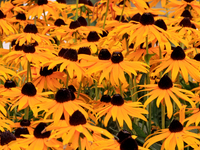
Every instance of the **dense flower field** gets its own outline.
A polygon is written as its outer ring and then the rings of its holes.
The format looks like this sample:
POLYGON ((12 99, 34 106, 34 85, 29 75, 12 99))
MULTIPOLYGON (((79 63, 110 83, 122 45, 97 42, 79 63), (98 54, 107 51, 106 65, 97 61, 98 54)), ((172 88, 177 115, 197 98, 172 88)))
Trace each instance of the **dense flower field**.
POLYGON ((66 4, 65 0, 52 1, 48 0, 11 0, 9 1, 1 1, 0 14, 0 117, 0 150, 145 150, 149 149, 156 150, 183 150, 200 149, 200 104, 200 89, 199 85, 200 79, 200 1, 192 0, 160 0, 162 8, 155 8, 159 0, 101 0, 94 4, 89 0, 76 0, 76 4, 66 4), (10 44, 9 50, 2 46, 5 42, 10 44))

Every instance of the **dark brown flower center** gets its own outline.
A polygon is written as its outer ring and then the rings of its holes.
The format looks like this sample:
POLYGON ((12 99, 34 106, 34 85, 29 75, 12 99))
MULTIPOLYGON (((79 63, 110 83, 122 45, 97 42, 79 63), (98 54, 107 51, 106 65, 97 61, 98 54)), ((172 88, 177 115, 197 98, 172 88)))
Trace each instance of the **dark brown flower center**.
POLYGON ((121 52, 113 52, 112 56, 111 57, 111 61, 114 63, 121 63, 119 62, 123 61, 124 58, 121 52))
POLYGON ((166 75, 164 75, 160 80, 158 83, 158 87, 161 89, 170 89, 173 85, 173 84, 170 78, 166 75))
POLYGON ((131 19, 133 21, 140 22, 141 14, 139 13, 135 14, 131 19))
POLYGON ((110 95, 103 95, 100 100, 102 102, 108 103, 111 102, 111 98, 110 95))
POLYGON ((172 132, 181 132, 183 130, 183 126, 179 121, 174 119, 171 123, 169 127, 169 131, 172 132))
POLYGON ((179 24, 180 26, 185 27, 191 27, 192 25, 191 21, 190 23, 190 18, 186 17, 184 18, 183 18, 179 24))
POLYGON ((186 56, 184 51, 183 50, 180 46, 177 46, 173 51, 171 54, 171 58, 174 60, 181 60, 185 59, 185 55, 186 56))
POLYGON ((78 54, 84 54, 91 55, 91 51, 89 47, 81 47, 80 49, 79 47, 78 54))
POLYGON ((120 94, 114 94, 111 100, 111 104, 114 105, 120 106, 124 104, 124 100, 120 94))
POLYGON ((9 131, 4 131, 6 132, 1 132, 1 144, 2 146, 7 144, 11 142, 12 141, 16 140, 16 137, 13 135, 15 134, 13 134, 9 131))
POLYGON ((80 21, 75 20, 77 21, 72 21, 69 26, 70 29, 75 29, 81 26, 82 25, 78 22, 80 21))
POLYGON ((166 31, 167 29, 167 27, 163 19, 157 19, 159 20, 155 21, 155 25, 159 27, 160 28, 161 28, 166 31))
POLYGON ((48 0, 38 0, 37 4, 39 5, 43 5, 48 3, 48 0))
POLYGON ((34 136, 37 138, 43 138, 41 139, 45 138, 49 138, 51 134, 51 132, 49 131, 42 133, 41 133, 45 128, 46 126, 47 128, 47 124, 45 123, 41 123, 39 124, 38 124, 34 130, 34 136))
POLYGON ((120 145, 120 150, 138 150, 138 145, 136 141, 137 140, 132 139, 134 138, 129 137, 123 141, 122 142, 120 145))
POLYGON ((66 25, 63 19, 57 19, 54 23, 54 25, 60 27, 62 25, 66 25))
POLYGON ((126 130, 122 130, 117 134, 118 140, 119 144, 120 143, 124 140, 129 137, 131 137, 131 133, 126 130))
POLYGON ((76 90, 74 86, 73 85, 69 85, 68 88, 70 91, 75 92, 76 92, 76 90))
POLYGON ((58 56, 63 57, 66 51, 70 50, 66 48, 63 48, 59 51, 58 56))
POLYGON ((81 26, 87 26, 87 22, 85 18, 81 16, 78 18, 78 22, 79 22, 81 26))
POLYGON ((29 134, 29 132, 27 128, 19 127, 21 128, 18 128, 16 129, 14 134, 16 138, 26 138, 20 135, 24 134, 29 134))
POLYGON ((189 3, 195 0, 183 0, 189 3))
POLYGON ((95 42, 99 41, 100 38, 96 31, 92 31, 88 34, 87 39, 87 41, 90 42, 95 42))
POLYGON ((22 20, 26 20, 26 17, 24 13, 19 13, 16 15, 16 19, 22 20))
POLYGON ((11 88, 16 87, 16 85, 14 81, 10 80, 6 80, 5 84, 4 82, 4 87, 8 89, 11 88))
POLYGON ((112 57, 111 56, 110 52, 106 49, 101 49, 98 55, 99 60, 108 60, 112 57))
POLYGON ((63 103, 71 100, 72 99, 71 95, 70 90, 69 90, 66 88, 62 88, 58 90, 55 96, 55 100, 59 103, 63 103))
POLYGON ((66 0, 56 0, 57 2, 62 4, 66 4, 66 0))
POLYGON ((35 87, 31 82, 28 82, 22 87, 21 92, 23 94, 29 96, 35 96, 37 92, 37 91, 35 87))
POLYGON ((195 55, 194 59, 198 61, 200 61, 200 53, 199 53, 195 55))
POLYGON ((24 45, 23 48, 23 52, 26 53, 35 53, 36 49, 35 51, 35 46, 32 44, 28 45, 24 45))
POLYGON ((79 4, 88 4, 88 0, 79 0, 79 4))
POLYGON ((154 18, 152 14, 150 13, 143 13, 143 14, 140 19, 140 23, 143 25, 153 25, 154 23, 154 18))
POLYGON ((53 69, 48 69, 48 66, 42 68, 41 66, 40 70, 40 74, 41 76, 45 76, 45 77, 50 75, 53 74, 53 69))
POLYGON ((87 122, 86 119, 82 113, 78 110, 76 111, 71 115, 73 116, 70 116, 69 121, 70 125, 74 126, 81 125, 87 124, 85 123, 87 122))
POLYGON ((77 61, 78 59, 78 55, 76 50, 72 49, 68 49, 64 54, 63 58, 64 56, 64 58, 69 60, 72 61, 77 61))
POLYGON ((31 126, 29 125, 31 124, 29 120, 25 119, 24 119, 20 121, 20 125, 23 127, 27 126, 31 126))
POLYGON ((36 24, 27 24, 25 28, 24 27, 24 32, 27 33, 34 33, 34 34, 38 33, 38 30, 36 26, 34 25, 36 24))
POLYGON ((94 6, 91 0, 88 0, 88 5, 90 6, 94 6))
POLYGON ((0 9, 0 19, 6 18, 6 14, 5 16, 4 14, 0 9))
POLYGON ((183 17, 189 17, 187 18, 192 19, 193 18, 189 10, 184 10, 182 14, 180 15, 183 17))

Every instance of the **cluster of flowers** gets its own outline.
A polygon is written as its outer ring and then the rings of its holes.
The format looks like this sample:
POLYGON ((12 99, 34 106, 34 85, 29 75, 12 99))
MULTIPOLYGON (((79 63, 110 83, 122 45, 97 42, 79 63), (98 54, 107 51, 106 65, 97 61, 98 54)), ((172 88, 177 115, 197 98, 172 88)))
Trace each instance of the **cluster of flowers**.
POLYGON ((200 62, 200 26, 199 22, 200 12, 200 3, 195 0, 161 0, 162 8, 158 9, 154 8, 160 0, 101 0, 94 4, 89 0, 76 0, 76 4, 69 5, 63 0, 52 1, 48 0, 12 0, 8 1, 1 1, 0 16, 0 109, 0 150, 45 150, 49 149, 60 150, 97 150, 144 150, 149 148, 171 150, 189 148, 200 150, 200 136, 199 132, 200 112, 199 102, 200 62), (3 48, 3 42, 10 42, 9 50, 3 48), (152 110, 161 111, 156 116, 152 110))

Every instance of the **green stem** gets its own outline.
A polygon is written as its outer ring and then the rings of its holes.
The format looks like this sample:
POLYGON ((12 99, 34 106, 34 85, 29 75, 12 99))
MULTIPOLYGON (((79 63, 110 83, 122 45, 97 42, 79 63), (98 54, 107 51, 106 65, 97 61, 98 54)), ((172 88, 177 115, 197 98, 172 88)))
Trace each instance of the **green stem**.
POLYGON ((133 89, 134 91, 133 86, 133 75, 131 73, 131 76, 129 78, 129 84, 131 95, 131 100, 134 101, 134 94, 133 96, 134 92, 133 89))
POLYGON ((76 0, 76 9, 75 20, 79 19, 78 18, 78 6, 79 0, 76 0))
POLYGON ((27 61, 27 82, 29 82, 29 72, 30 68, 29 65, 29 61, 27 61))
POLYGON ((105 27, 105 25, 107 16, 109 5, 109 0, 107 0, 107 3, 105 15, 103 26, 103 30, 105 27))
POLYGON ((120 93, 123 98, 123 94, 121 82, 119 79, 119 83, 120 93))
POLYGON ((81 145, 81 138, 79 134, 79 148, 77 149, 82 150, 81 145))
POLYGON ((125 6, 126 0, 124 0, 122 11, 120 17, 119 22, 121 22, 124 10, 125 6))
POLYGON ((1 39, 0 42, 0 48, 3 48, 3 44, 1 39))
POLYGON ((161 111, 162 125, 162 129, 165 129, 165 103, 164 103, 162 104, 161 105, 161 111))
MULTIPOLYGON (((148 118, 148 130, 150 135, 151 131, 151 103, 149 103, 148 108, 148 113, 149 111, 148 118)), ((146 54, 148 55, 149 54, 148 47, 148 34, 146 37, 146 54)), ((146 79, 146 83, 147 85, 150 84, 150 78, 149 73, 148 71, 146 79)), ((147 64, 149 65, 150 63, 148 60, 147 64)), ((148 97, 147 98, 148 100, 148 97)))
POLYGON ((96 80, 95 81, 95 97, 97 101, 98 99, 98 91, 97 84, 98 84, 96 80))
POLYGON ((78 99, 81 91, 81 88, 82 82, 80 81, 79 87, 77 95, 77 97, 78 99))
POLYGON ((47 27, 48 25, 47 20, 45 12, 45 10, 43 10, 44 17, 46 25, 47 27))
POLYGON ((34 18, 34 23, 36 26, 36 15, 34 18))
POLYGON ((29 107, 28 105, 26 109, 25 107, 25 114, 24 119, 27 119, 28 121, 29 117, 29 107))
MULTIPOLYGON (((137 91, 137 87, 136 76, 134 74, 134 93, 138 92, 137 91)), ((137 94, 134 94, 134 100, 132 101, 136 102, 137 100, 137 94)))
POLYGON ((87 13, 88 21, 88 26, 90 26, 90 23, 89 12, 87 13))

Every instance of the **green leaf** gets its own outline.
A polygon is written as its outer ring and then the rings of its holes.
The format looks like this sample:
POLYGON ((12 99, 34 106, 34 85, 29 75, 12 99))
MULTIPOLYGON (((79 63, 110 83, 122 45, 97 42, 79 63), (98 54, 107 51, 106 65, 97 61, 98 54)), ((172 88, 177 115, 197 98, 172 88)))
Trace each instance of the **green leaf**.
POLYGON ((137 136, 141 137, 146 138, 147 135, 143 132, 145 131, 141 131, 143 130, 139 127, 133 122, 132 123, 132 127, 135 131, 137 135, 137 136))
POLYGON ((153 54, 146 54, 144 58, 145 58, 146 63, 149 64, 150 58, 155 55, 155 53, 153 54))

